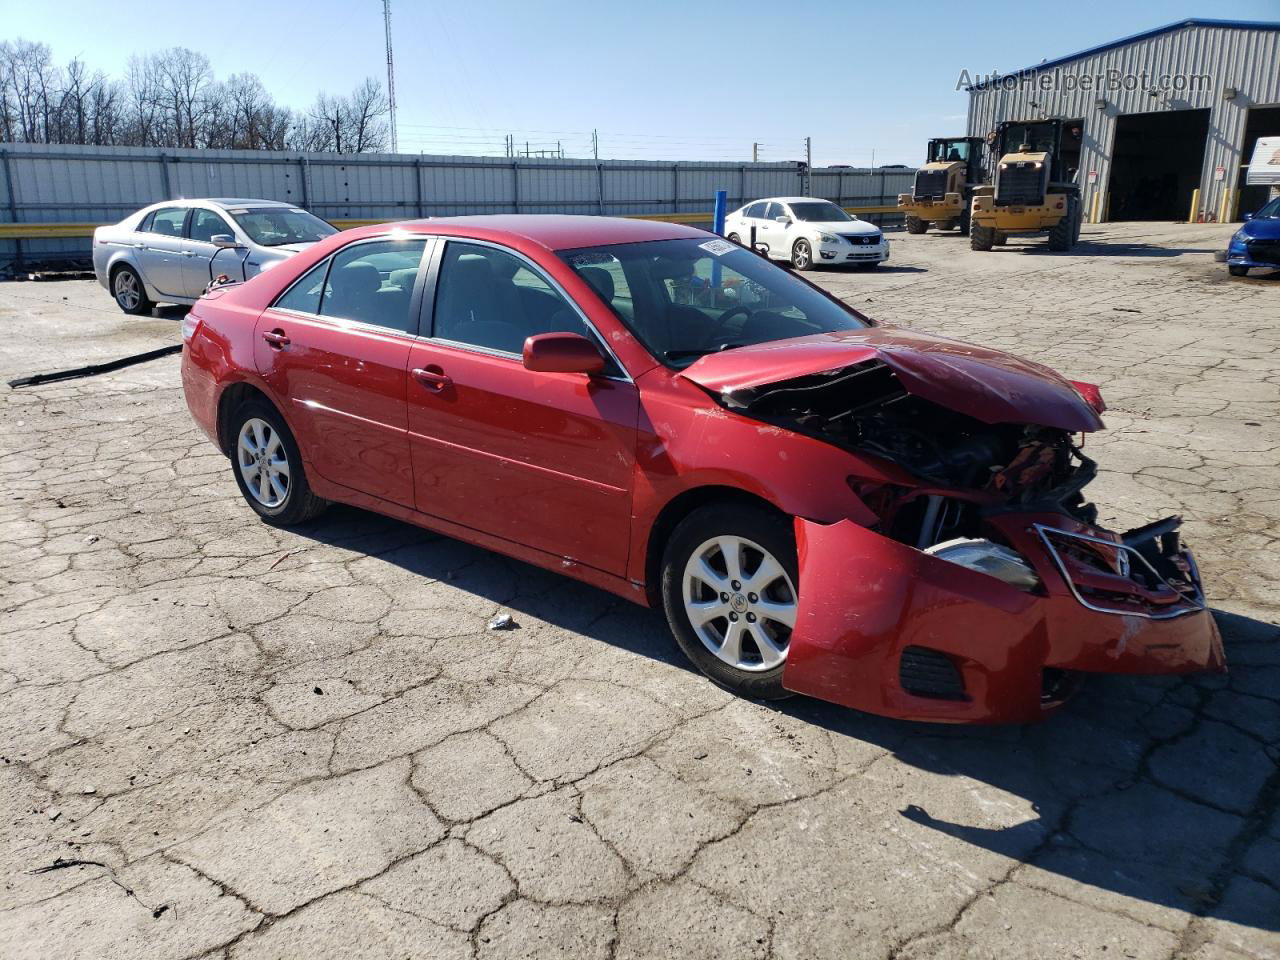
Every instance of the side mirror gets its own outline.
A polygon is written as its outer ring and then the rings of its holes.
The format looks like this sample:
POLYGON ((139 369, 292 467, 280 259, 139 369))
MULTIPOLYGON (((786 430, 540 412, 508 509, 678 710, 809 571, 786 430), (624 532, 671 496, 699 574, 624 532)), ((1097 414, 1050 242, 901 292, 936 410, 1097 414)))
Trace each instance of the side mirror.
POLYGON ((791 223, 792 221, 790 217, 785 215, 781 215, 776 217, 775 216, 775 221, 780 224, 787 225, 791 223))
POLYGON ((1244 213, 1242 219, 1247 222, 1253 219, 1254 215, 1253 213, 1244 213))
POLYGON ((522 359, 525 369, 536 372, 598 374, 604 371, 605 361, 597 346, 584 336, 574 333, 563 332, 533 335, 527 338, 523 346, 522 359))
POLYGON ((217 234, 210 237, 210 242, 221 248, 233 248, 241 246, 232 234, 217 234))

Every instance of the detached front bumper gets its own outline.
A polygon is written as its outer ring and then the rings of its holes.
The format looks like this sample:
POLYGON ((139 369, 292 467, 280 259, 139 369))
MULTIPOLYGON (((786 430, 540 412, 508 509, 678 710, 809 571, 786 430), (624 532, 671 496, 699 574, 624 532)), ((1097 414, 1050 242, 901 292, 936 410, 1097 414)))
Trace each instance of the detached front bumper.
POLYGON ((1219 632, 1201 597, 1194 562, 1164 525, 1141 550, 1170 548, 1191 589, 1180 593, 1127 573, 1145 563, 1135 548, 1119 548, 1116 536, 1088 528, 1061 514, 1007 514, 991 518, 990 523, 1034 569, 1041 583, 1033 592, 889 539, 847 520, 829 526, 797 518, 801 600, 783 679, 785 688, 868 712, 914 720, 983 723, 1037 722, 1065 702, 1079 673, 1171 674, 1226 669, 1219 632), (1079 560, 1093 548, 1110 555, 1125 574, 1102 571, 1079 560))

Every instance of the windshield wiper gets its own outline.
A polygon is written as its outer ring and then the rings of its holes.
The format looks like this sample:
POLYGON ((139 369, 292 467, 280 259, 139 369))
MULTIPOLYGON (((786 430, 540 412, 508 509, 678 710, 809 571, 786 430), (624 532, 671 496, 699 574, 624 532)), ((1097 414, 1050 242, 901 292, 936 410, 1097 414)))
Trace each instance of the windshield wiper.
POLYGON ((691 357, 699 357, 736 348, 751 345, 744 343, 735 343, 731 342, 712 348, 707 349, 701 348, 670 350, 663 352, 663 358, 674 361, 691 357))

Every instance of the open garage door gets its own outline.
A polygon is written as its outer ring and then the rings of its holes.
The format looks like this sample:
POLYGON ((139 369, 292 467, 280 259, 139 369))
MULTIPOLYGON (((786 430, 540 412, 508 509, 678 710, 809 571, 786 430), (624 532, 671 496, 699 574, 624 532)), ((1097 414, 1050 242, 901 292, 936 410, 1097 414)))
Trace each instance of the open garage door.
POLYGON ((1125 115, 1118 117, 1110 183, 1109 219, 1116 221, 1135 220, 1186 220, 1193 191, 1199 186, 1209 122, 1209 109, 1125 115))
POLYGON ((1239 201, 1236 207, 1239 214, 1256 212, 1270 197, 1270 187, 1256 185, 1252 186, 1246 185, 1247 166, 1253 154, 1258 138, 1280 136, 1280 106, 1267 106, 1249 108, 1241 164, 1238 177, 1238 186, 1240 190, 1239 201))

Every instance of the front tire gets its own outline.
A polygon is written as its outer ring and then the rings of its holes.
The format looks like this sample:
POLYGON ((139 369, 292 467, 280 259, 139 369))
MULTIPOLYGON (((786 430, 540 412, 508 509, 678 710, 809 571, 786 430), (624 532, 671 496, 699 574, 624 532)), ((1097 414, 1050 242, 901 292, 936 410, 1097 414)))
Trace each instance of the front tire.
POLYGON ((285 527, 306 522, 321 513, 329 504, 311 492, 298 446, 287 425, 274 407, 262 400, 251 400, 239 408, 233 417, 230 430, 232 467, 238 487, 249 506, 266 522, 275 526, 285 527))
POLYGON ((793 246, 791 256, 791 262, 794 268, 800 271, 810 270, 813 266, 813 258, 811 246, 806 239, 798 239, 793 246))
POLYGON ((111 292, 120 309, 125 313, 131 315, 149 315, 156 304, 147 297, 145 287, 139 274, 131 266, 125 265, 117 268, 111 278, 111 292))
POLYGON ((970 246, 973 251, 991 251, 994 242, 995 234, 994 229, 977 223, 972 223, 970 231, 970 246))
POLYGON ((1066 215, 1059 220, 1050 230, 1048 236, 1048 249, 1055 252, 1065 252, 1070 250, 1073 245, 1075 231, 1074 220, 1074 205, 1069 200, 1066 215))
POLYGON ((1229 274, 1232 276, 1242 277, 1247 275, 1249 269, 1247 266, 1235 265, 1228 265, 1229 274))
POLYGON ((928 222, 914 216, 907 216, 905 219, 905 225, 908 233, 917 235, 926 233, 928 226, 928 222))
POLYGON ((716 683, 745 698, 772 700, 790 696, 781 683, 798 607, 798 565, 791 519, 754 506, 726 504, 701 508, 679 523, 664 551, 661 585, 665 611, 676 641, 694 665, 716 683))

